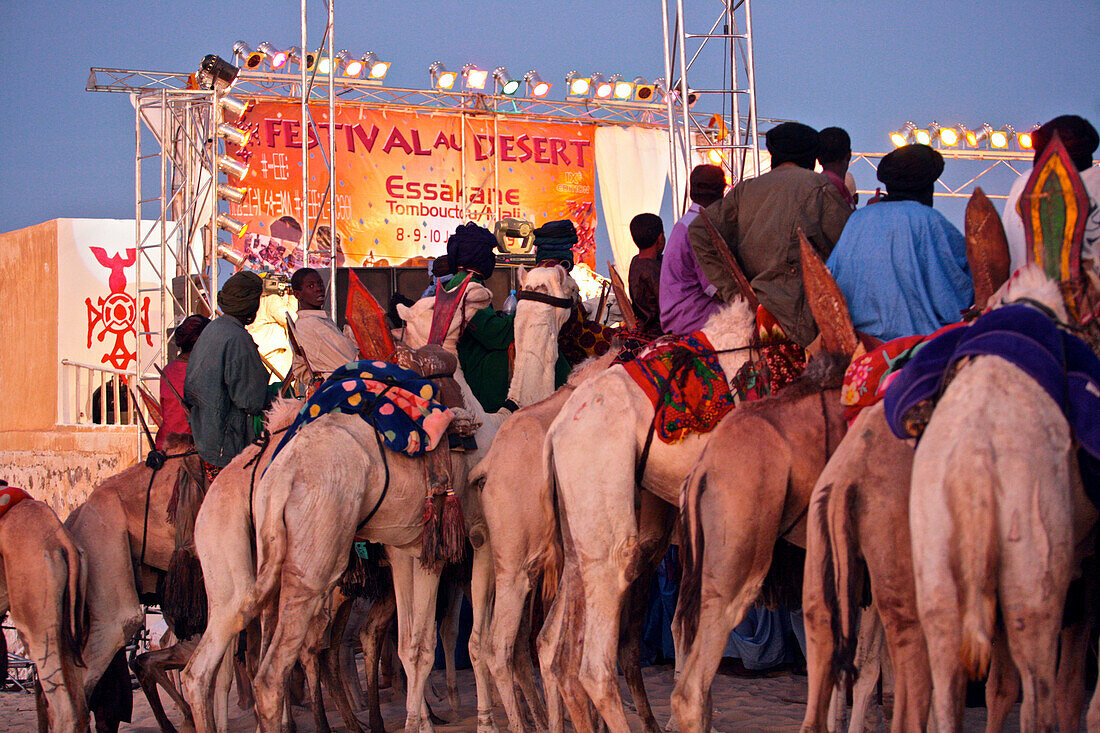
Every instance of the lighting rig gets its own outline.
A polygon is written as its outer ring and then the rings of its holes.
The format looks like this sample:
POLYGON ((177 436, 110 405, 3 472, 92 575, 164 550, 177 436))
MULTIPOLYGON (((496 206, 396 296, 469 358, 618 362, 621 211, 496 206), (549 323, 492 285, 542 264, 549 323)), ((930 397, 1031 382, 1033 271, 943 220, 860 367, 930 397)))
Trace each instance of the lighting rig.
POLYGON ((1021 151, 1029 151, 1033 149, 1032 135, 1038 124, 1019 132, 1012 126, 1008 125, 1001 128, 994 128, 990 123, 984 123, 971 127, 961 124, 946 126, 934 121, 925 127, 918 127, 913 121, 908 121, 897 131, 890 133, 890 139, 895 147, 915 143, 943 148, 1006 150, 1014 143, 1016 148, 1021 151))

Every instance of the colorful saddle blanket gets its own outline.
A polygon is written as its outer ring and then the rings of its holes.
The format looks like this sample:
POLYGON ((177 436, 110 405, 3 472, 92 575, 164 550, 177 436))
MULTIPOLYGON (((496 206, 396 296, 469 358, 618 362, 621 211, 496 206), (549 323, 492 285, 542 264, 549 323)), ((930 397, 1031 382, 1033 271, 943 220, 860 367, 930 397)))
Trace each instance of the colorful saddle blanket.
POLYGON ((735 400, 713 347, 702 331, 682 336, 667 336, 654 341, 632 360, 621 363, 629 374, 648 396, 656 411, 654 420, 656 434, 665 443, 676 443, 693 433, 708 433, 735 406, 735 400))
POLYGON ((290 441, 300 428, 323 415, 335 412, 358 414, 376 429, 382 442, 388 449, 411 456, 417 456, 436 447, 453 418, 453 413, 438 401, 437 389, 432 383, 414 372, 380 361, 360 361, 347 364, 334 371, 306 403, 275 449, 275 456, 290 441))
POLYGON ((739 402, 755 401, 774 394, 803 374, 806 364, 806 353, 803 347, 789 339, 778 321, 762 306, 758 306, 756 316, 757 331, 750 359, 739 369, 732 382, 732 389, 739 402))
POLYGON ((19 488, 5 485, 0 487, 0 519, 7 513, 7 511, 23 500, 31 498, 27 492, 19 488))
POLYGON ((889 341, 854 359, 846 370, 841 393, 841 403, 846 406, 845 417, 849 425, 862 410, 875 404, 883 398, 886 389, 900 370, 927 343, 941 334, 966 324, 960 322, 943 327, 931 334, 903 337, 889 341))

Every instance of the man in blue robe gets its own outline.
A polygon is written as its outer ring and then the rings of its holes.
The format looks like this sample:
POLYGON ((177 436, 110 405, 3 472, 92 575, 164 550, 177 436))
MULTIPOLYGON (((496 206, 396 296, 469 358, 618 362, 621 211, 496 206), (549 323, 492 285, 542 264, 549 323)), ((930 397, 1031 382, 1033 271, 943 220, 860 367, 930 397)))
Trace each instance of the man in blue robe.
POLYGON ((900 337, 931 333, 944 325, 960 321, 962 311, 973 305, 973 283, 967 260, 965 238, 943 215, 933 209, 933 185, 945 167, 941 154, 925 145, 904 145, 884 157, 879 166, 877 177, 886 186, 887 195, 879 202, 852 213, 827 263, 846 299, 855 329, 885 341, 900 337))

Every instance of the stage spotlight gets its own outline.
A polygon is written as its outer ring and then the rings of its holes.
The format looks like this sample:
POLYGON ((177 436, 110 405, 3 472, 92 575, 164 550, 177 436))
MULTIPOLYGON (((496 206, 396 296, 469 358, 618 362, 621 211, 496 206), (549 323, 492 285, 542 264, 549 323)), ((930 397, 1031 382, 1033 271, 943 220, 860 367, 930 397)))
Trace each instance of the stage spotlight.
POLYGON ((287 65, 288 57, 287 52, 278 50, 270 42, 263 42, 255 49, 264 56, 272 70, 280 70, 287 65))
POLYGON ((326 57, 322 57, 317 60, 317 73, 326 76, 332 72, 333 68, 333 64, 332 59, 326 57))
POLYGON ((246 224, 224 213, 219 213, 216 218, 217 226, 225 230, 234 236, 242 236, 245 232, 247 228, 246 224))
POLYGON ((469 63, 463 66, 461 73, 464 80, 465 88, 483 90, 485 87, 488 79, 489 73, 485 70, 478 68, 475 64, 469 63))
POLYGON ((369 78, 375 80, 383 80, 387 74, 391 64, 390 62, 380 60, 377 54, 373 52, 368 52, 361 58, 368 73, 369 78))
POLYGON ((586 77, 582 77, 576 70, 569 72, 566 77, 567 87, 567 96, 576 97, 585 97, 589 96, 592 86, 592 80, 586 77))
POLYGON ((654 97, 655 97, 654 101, 665 101, 669 94, 666 80, 662 77, 657 77, 654 82, 655 93, 654 97))
POLYGON ((232 186, 226 183, 220 183, 216 189, 218 197, 234 204, 239 204, 243 202, 247 195, 248 189, 245 188, 232 186))
POLYGON ((205 90, 216 90, 223 93, 232 86, 239 72, 237 67, 214 54, 209 54, 203 58, 196 76, 198 87, 205 90))
POLYGON ((710 163, 716 165, 721 165, 723 161, 723 156, 721 151, 713 148, 708 150, 707 157, 710 163))
POLYGON ((353 56, 350 51, 346 49, 339 52, 336 57, 337 63, 337 69, 347 77, 357 77, 361 75, 364 69, 364 64, 362 60, 353 56))
POLYGON ((1033 134, 1037 126, 1028 131, 1019 133, 1017 135, 1017 139, 1019 147, 1028 150, 1033 150, 1033 134))
POLYGON ((984 123, 976 128, 967 132, 966 139, 968 146, 976 148, 983 141, 989 138, 994 132, 993 128, 988 123, 984 123))
POLYGON ((551 87, 550 83, 542 80, 540 75, 535 70, 530 70, 523 77, 527 85, 527 92, 530 97, 539 98, 543 98, 548 94, 551 87))
POLYGON ((295 46, 288 49, 288 61, 300 67, 303 65, 303 57, 305 60, 305 66, 306 70, 313 70, 316 62, 316 56, 311 52, 307 52, 303 55, 300 47, 295 46))
POLYGON ((251 131, 239 128, 227 123, 221 123, 217 129, 218 135, 224 139, 227 143, 243 146, 247 144, 251 137, 251 131))
POLYGON ((615 74, 608 80, 612 87, 612 93, 615 99, 620 100, 628 100, 633 96, 634 90, 634 84, 625 80, 621 74, 615 74))
POLYGON ((594 91, 594 96, 598 99, 607 99, 611 97, 613 90, 613 84, 605 78, 602 74, 594 73, 591 77, 591 84, 594 91))
POLYGON ((224 95, 217 101, 222 110, 223 116, 238 119, 248 110, 251 104, 230 95, 224 95))
POLYGON ((656 86, 648 83, 643 77, 639 76, 634 79, 635 100, 643 102, 648 102, 655 101, 656 86))
POLYGON ((914 141, 919 144, 929 146, 932 140, 932 134, 930 130, 926 129, 915 129, 913 132, 914 141))
POLYGON ((234 54, 237 59, 242 62, 245 69, 252 70, 259 68, 264 59, 264 54, 258 51, 252 50, 250 46, 242 41, 238 41, 233 45, 234 54))
POLYGON ((493 72, 493 77, 496 83, 500 85, 500 90, 503 95, 512 96, 518 92, 521 86, 521 81, 513 79, 508 73, 505 67, 499 66, 493 72))
POLYGON ((219 242, 217 252, 219 257, 229 262, 237 268, 241 268, 247 261, 247 257, 242 253, 235 250, 228 244, 223 242, 219 242))
POLYGON ((900 131, 896 132, 890 134, 890 138, 895 147, 902 147, 908 143, 916 128, 915 124, 909 120, 903 126, 900 131))
POLYGON ((239 180, 243 179, 247 174, 249 170, 249 165, 227 156, 220 156, 218 160, 217 166, 219 170, 227 175, 235 177, 239 180))
POLYGON ((951 147, 957 145, 960 139, 960 135, 957 128, 945 127, 940 126, 937 122, 933 122, 930 126, 930 131, 932 136, 939 139, 942 144, 951 147))
POLYGON ((989 138, 990 144, 992 148, 999 149, 1007 148, 1011 136, 1005 131, 997 130, 990 133, 989 138))
POLYGON ((435 61, 429 67, 429 73, 432 86, 437 89, 444 90, 452 89, 457 79, 457 74, 454 72, 447 71, 444 65, 441 61, 435 61))

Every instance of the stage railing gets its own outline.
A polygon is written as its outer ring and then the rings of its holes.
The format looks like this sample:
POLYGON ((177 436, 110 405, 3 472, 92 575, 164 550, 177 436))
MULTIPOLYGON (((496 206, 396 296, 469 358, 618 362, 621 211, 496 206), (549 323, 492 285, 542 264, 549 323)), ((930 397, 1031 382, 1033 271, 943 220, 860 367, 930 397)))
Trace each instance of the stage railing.
POLYGON ((95 425, 128 426, 138 425, 138 417, 135 410, 141 407, 135 403, 135 396, 127 389, 127 381, 132 382, 137 375, 132 372, 85 364, 63 358, 57 422, 62 425, 95 425))

